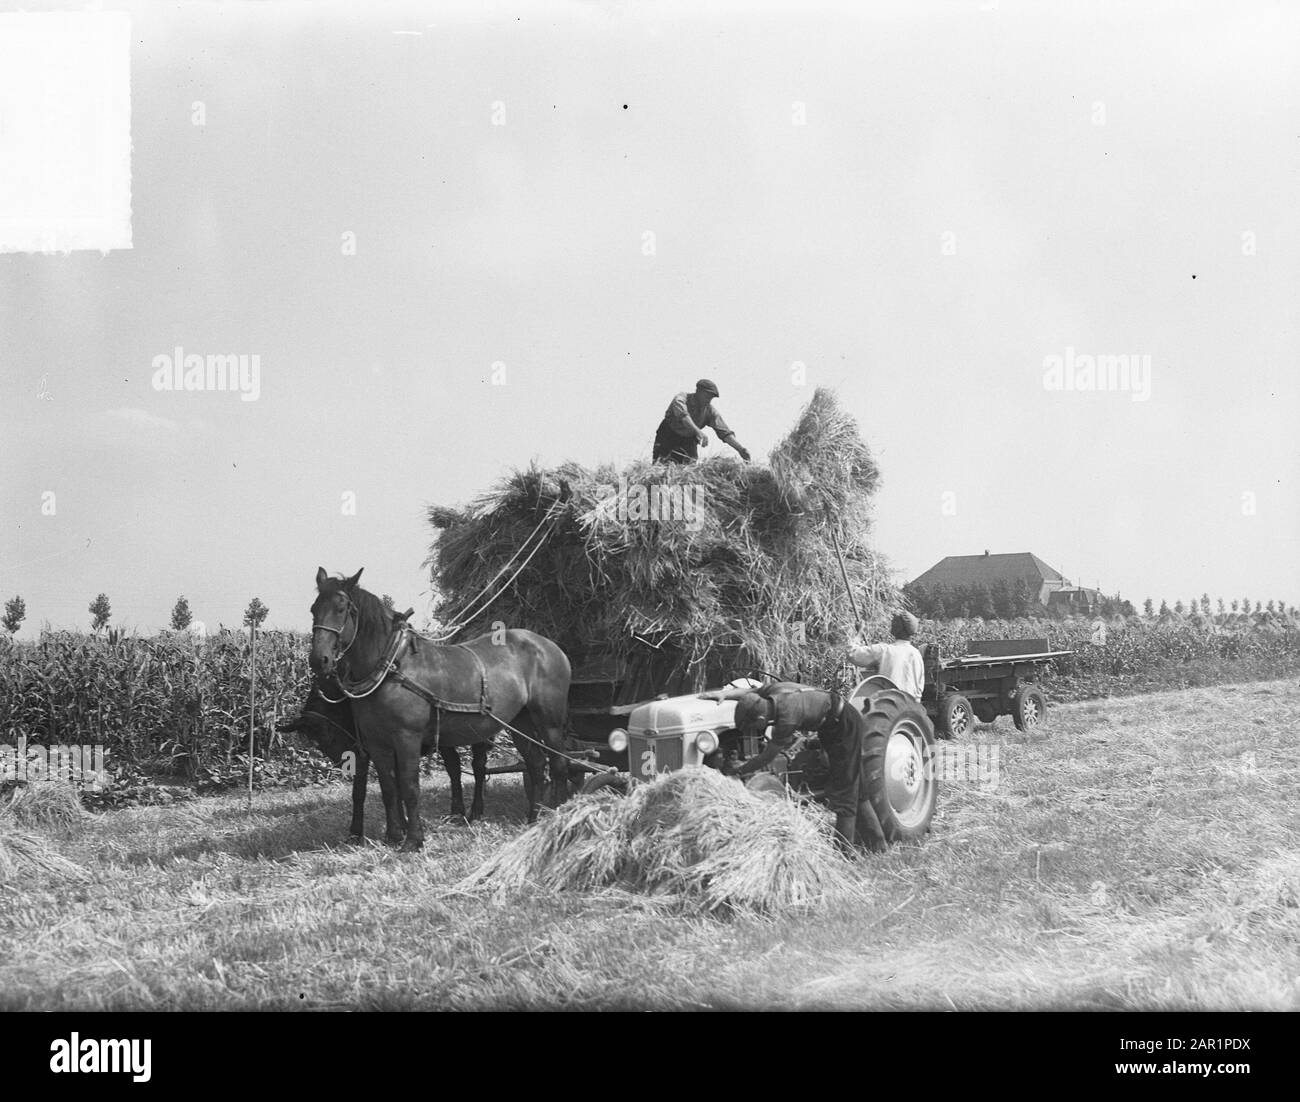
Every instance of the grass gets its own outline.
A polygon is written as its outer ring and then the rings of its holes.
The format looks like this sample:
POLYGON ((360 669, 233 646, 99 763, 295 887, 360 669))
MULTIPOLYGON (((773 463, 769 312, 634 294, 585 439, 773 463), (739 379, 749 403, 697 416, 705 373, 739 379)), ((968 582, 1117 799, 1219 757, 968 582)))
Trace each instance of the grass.
MULTIPOLYGON (((968 741, 998 745, 999 784, 946 783, 929 840, 854 864, 862 899, 767 915, 687 915, 662 900, 611 888, 594 892, 516 891, 501 900, 455 887, 525 831, 523 794, 515 778, 494 778, 488 792, 488 820, 465 829, 434 821, 446 808, 445 779, 426 780, 426 850, 408 857, 374 844, 338 849, 348 822, 346 787, 259 794, 250 813, 234 794, 26 826, 53 853, 88 871, 84 883, 28 867, 0 886, 0 1006, 8 1009, 505 1008, 1299 1009, 1300 1005, 1300 812, 1294 800, 1300 757, 1294 723, 1300 685, 1289 681, 1189 690, 1059 707, 1038 734, 1019 733, 1006 721, 976 728, 968 741)), ((372 788, 367 831, 381 834, 381 806, 372 788)))

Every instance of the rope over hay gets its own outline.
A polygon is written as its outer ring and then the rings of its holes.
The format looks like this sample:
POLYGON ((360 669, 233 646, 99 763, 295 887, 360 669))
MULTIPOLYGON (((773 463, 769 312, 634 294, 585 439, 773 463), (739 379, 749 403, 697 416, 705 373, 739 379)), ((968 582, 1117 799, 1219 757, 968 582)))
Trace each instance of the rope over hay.
POLYGON ((688 768, 635 787, 626 798, 606 789, 568 801, 507 843, 458 886, 459 890, 498 894, 537 888, 588 892, 615 889, 646 895, 687 913, 775 913, 860 894, 849 863, 836 850, 825 816, 786 799, 755 795, 735 781, 707 768, 688 768))
POLYGON ((834 648, 841 648, 852 618, 831 538, 834 525, 864 617, 882 633, 898 597, 884 560, 870 547, 871 502, 880 475, 855 419, 840 407, 832 391, 819 387, 788 436, 771 453, 769 466, 723 457, 683 466, 637 461, 620 470, 609 464, 591 470, 575 463, 516 471, 463 510, 432 506, 427 517, 437 532, 427 562, 440 600, 435 615, 449 623, 489 585, 547 511, 556 508, 555 528, 535 556, 483 614, 467 624, 463 638, 489 629, 493 620, 531 629, 558 641, 578 666, 593 658, 612 660, 632 670, 627 698, 700 689, 728 670, 755 667, 805 676, 834 648))

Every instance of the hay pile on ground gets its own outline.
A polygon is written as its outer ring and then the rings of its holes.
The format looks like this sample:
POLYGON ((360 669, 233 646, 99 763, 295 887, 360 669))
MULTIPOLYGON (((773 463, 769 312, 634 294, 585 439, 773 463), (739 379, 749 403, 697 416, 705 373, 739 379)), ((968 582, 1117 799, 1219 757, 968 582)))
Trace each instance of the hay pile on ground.
POLYGON ((49 839, 37 833, 21 829, 9 817, 0 817, 0 884, 6 884, 24 874, 40 874, 83 882, 89 880, 89 874, 85 869, 54 851, 49 839))
POLYGON ((594 891, 615 889, 643 894, 691 913, 743 912, 770 913, 809 906, 856 892, 849 863, 837 852, 824 816, 791 801, 756 795, 712 769, 687 768, 634 788, 627 798, 605 790, 569 801, 508 843, 458 886, 462 890, 507 892, 536 887, 558 890, 594 891))
POLYGON ((85 869, 56 852, 49 838, 25 827, 72 827, 86 817, 73 786, 59 782, 5 784, 0 796, 0 884, 6 884, 24 874, 38 874, 79 881, 88 881, 89 875, 85 869))
POLYGON ((81 823, 87 816, 75 787, 67 782, 51 780, 31 783, 20 781, 0 785, 0 818, 9 817, 21 826, 30 827, 54 826, 67 828, 81 823))
POLYGON ((515 472, 464 510, 433 506, 427 515, 439 533, 428 556, 434 585, 443 598, 435 614, 446 625, 465 625, 457 640, 486 631, 494 620, 531 629, 558 641, 578 666, 590 657, 610 658, 628 668, 628 701, 665 689, 691 692, 728 671, 755 666, 791 676, 808 667, 810 656, 842 642, 852 618, 831 539, 835 529, 863 615, 883 628, 886 608, 898 598, 883 561, 869 546, 870 506, 880 475, 853 417, 839 406, 831 390, 818 389, 790 434, 771 454, 769 466, 721 457, 685 467, 637 461, 621 471, 609 465, 592 470, 575 463, 515 472), (549 515, 549 537, 538 546, 528 538, 549 515), (499 595, 484 609, 472 602, 482 592, 499 595), (537 551, 512 581, 512 573, 535 547, 537 551))

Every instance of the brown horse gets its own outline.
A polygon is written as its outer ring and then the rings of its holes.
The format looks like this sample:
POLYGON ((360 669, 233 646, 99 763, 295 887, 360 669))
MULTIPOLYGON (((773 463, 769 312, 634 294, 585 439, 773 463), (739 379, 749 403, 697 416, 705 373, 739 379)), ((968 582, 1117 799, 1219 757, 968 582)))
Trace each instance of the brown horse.
POLYGON ((554 806, 557 786, 561 797, 567 792, 567 761, 561 756, 571 665, 556 643, 529 631, 504 629, 455 646, 439 646, 394 623, 390 612, 379 599, 358 585, 362 570, 350 578, 335 579, 319 568, 316 578, 318 595, 312 607, 311 667, 318 676, 334 679, 347 694, 362 747, 376 768, 386 810, 386 840, 411 852, 423 844, 423 828, 419 813, 419 764, 429 750, 491 743, 499 729, 508 728, 525 768, 525 790, 529 803, 529 821, 535 820, 540 805, 554 806))
MULTIPOLYGON (((356 728, 350 701, 345 698, 340 701, 327 699, 314 684, 299 716, 277 723, 277 731, 305 733, 323 756, 344 769, 344 774, 352 780, 352 816, 349 834, 352 839, 361 840, 364 835, 364 808, 371 761, 363 746, 356 728)), ((450 782, 450 819, 471 822, 483 816, 489 743, 477 743, 472 746, 472 766, 475 786, 468 816, 465 809, 462 782, 462 763, 459 750, 450 746, 440 746, 440 755, 450 782)))

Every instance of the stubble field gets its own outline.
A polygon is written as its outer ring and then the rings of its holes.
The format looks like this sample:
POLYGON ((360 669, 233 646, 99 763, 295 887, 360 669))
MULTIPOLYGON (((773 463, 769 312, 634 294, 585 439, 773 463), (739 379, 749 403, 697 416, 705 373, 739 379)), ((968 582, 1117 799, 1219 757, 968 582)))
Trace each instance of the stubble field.
MULTIPOLYGON (((1018 733, 1006 719, 976 729, 967 741, 997 746, 997 780, 948 782, 928 841, 855 863, 861 898, 770 917, 692 918, 628 894, 532 893, 502 901, 455 891, 453 885, 524 828, 525 800, 517 780, 496 777, 488 788, 488 820, 465 829, 435 820, 448 807, 445 777, 425 778, 426 849, 406 856, 374 843, 345 847, 349 795, 345 785, 256 794, 251 811, 237 794, 88 815, 73 824, 27 823, 47 853, 74 862, 84 873, 16 871, 0 887, 0 1007, 7 1009, 689 1009, 1295 1009, 1300 1008, 1300 738, 1295 731, 1300 685, 1290 679, 1062 705, 1037 734, 1018 733)), ((367 833, 382 835, 382 805, 372 784, 367 833)))

